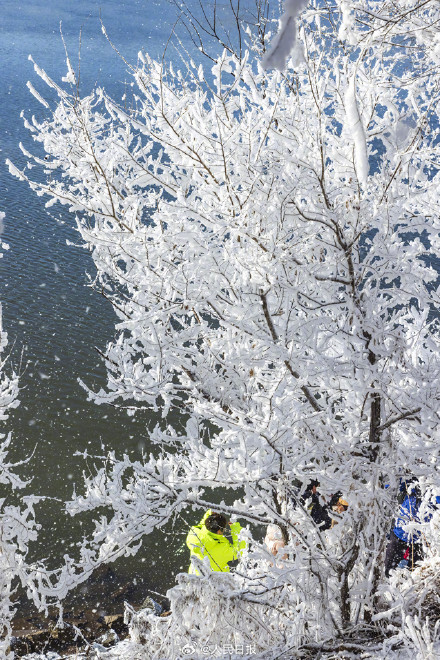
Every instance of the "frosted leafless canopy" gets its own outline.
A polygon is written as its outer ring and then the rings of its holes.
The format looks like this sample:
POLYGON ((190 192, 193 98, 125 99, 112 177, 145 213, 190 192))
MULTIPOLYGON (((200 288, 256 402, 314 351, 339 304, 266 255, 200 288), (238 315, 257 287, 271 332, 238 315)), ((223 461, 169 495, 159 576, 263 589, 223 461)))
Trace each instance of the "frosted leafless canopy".
MULTIPOLYGON (((286 2, 282 26, 283 55, 263 68, 251 29, 244 53, 220 52, 213 65, 186 57, 171 66, 141 53, 133 71, 134 95, 123 104, 99 89, 82 99, 73 83, 61 88, 35 65, 36 74, 58 94, 58 102, 43 122, 25 116, 25 125, 47 153, 45 161, 24 153, 48 175, 43 183, 30 171, 9 167, 50 204, 67 204, 98 272, 93 285, 109 299, 117 316, 115 340, 101 349, 108 373, 107 387, 95 393, 84 383, 88 396, 100 404, 126 405, 133 415, 149 410, 185 415, 186 432, 159 424, 151 437, 154 448, 142 463, 111 456, 67 506, 71 515, 108 506, 112 513, 97 520, 95 535, 84 543, 80 560, 72 558, 47 588, 43 579, 37 588, 43 599, 63 594, 97 564, 137 550, 144 536, 185 509, 217 506, 208 493, 236 492, 236 502, 223 510, 249 524, 250 547, 235 577, 234 625, 243 633, 252 601, 259 622, 258 653, 295 648, 300 653, 338 650, 338 639, 352 640, 353 653, 370 643, 391 653, 393 643, 406 645, 409 653, 434 647, 434 628, 419 621, 403 596, 389 606, 382 564, 400 476, 417 475, 426 507, 440 490, 437 467, 440 393, 437 273, 429 264, 439 249, 439 4, 435 2, 286 2), (299 498, 310 479, 318 479, 323 498, 341 490, 350 507, 327 532, 318 529, 299 498), (277 524, 282 533, 288 558, 275 561, 259 541, 266 524, 277 524), (294 60, 287 56, 295 43, 294 60)), ((177 632, 173 625, 191 625, 190 611, 176 623, 151 628, 151 657, 162 657, 177 632)), ((438 548, 437 513, 423 527, 428 564, 438 548)), ((194 583, 182 581, 181 588, 193 593, 194 583)), ((40 80, 36 97, 45 97, 40 80)))

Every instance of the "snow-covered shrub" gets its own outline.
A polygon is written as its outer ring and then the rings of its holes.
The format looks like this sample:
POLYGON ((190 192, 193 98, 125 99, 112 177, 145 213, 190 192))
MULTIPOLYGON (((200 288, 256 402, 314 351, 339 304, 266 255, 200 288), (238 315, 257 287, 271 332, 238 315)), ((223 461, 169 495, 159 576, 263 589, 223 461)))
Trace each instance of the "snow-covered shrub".
POLYGON ((430 628, 433 633, 438 629, 438 621, 440 621, 440 556, 437 548, 435 552, 417 564, 416 568, 411 571, 406 568, 398 568, 392 574, 388 585, 383 586, 383 597, 389 608, 390 619, 398 627, 402 627, 408 616, 417 618, 430 628))
POLYGON ((411 563, 411 545, 409 545, 408 567, 397 567, 391 574, 388 584, 382 586, 380 598, 380 611, 375 617, 376 621, 386 621, 389 638, 387 642, 388 646, 400 647, 402 652, 420 660, 435 659, 440 653, 440 511, 437 499, 429 489, 422 498, 416 517, 405 525, 406 531, 414 533, 423 548, 424 558, 416 564, 413 570, 409 570, 411 563))
MULTIPOLYGON (((267 658, 273 657, 288 645, 297 645, 295 620, 303 629, 306 624, 300 607, 287 614, 283 609, 282 599, 277 598, 265 605, 255 601, 250 590, 243 589, 242 581, 236 575, 216 573, 207 573, 202 576, 179 574, 176 586, 167 592, 171 605, 171 615, 163 617, 156 616, 149 610, 135 611, 128 606, 126 612, 126 619, 130 627, 130 641, 125 643, 125 657, 136 657, 136 653, 147 660, 184 657, 196 658, 217 657, 267 658)), ((120 646, 114 651, 122 651, 120 646)))
POLYGON ((397 569, 391 576, 389 585, 384 587, 382 604, 384 611, 375 618, 388 621, 387 630, 389 637, 384 647, 400 649, 401 657, 414 658, 418 660, 435 660, 440 653, 440 558, 424 560, 413 572, 406 569, 397 569))

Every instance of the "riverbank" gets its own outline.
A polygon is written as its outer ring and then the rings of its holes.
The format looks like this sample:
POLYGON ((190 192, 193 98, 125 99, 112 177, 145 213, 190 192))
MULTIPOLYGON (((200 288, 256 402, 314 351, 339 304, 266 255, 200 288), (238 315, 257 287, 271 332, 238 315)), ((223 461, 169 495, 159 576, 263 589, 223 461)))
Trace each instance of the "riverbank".
POLYGON ((88 649, 97 643, 104 647, 110 647, 127 636, 128 629, 124 622, 124 606, 127 601, 135 610, 140 609, 146 597, 151 595, 161 604, 166 602, 165 598, 153 590, 151 585, 147 586, 146 580, 136 576, 129 582, 109 566, 104 566, 94 572, 89 580, 79 587, 64 603, 63 627, 58 627, 58 611, 53 607, 47 616, 36 611, 34 607, 22 597, 17 604, 17 614, 13 621, 13 637, 11 641, 11 648, 17 659, 33 654, 55 653, 60 657, 66 657, 88 649))
MULTIPOLYGON (((61 657, 68 657, 90 649, 95 643, 105 648, 112 646, 127 636, 129 628, 125 625, 123 613, 119 614, 97 618, 94 610, 87 610, 75 615, 70 612, 66 614, 65 620, 62 628, 57 626, 55 621, 45 622, 46 627, 41 628, 33 627, 14 630, 14 635, 11 641, 10 649, 14 652, 14 658, 23 658, 33 654, 44 654, 53 653, 61 657)), ((21 620, 20 624, 24 625, 28 622, 21 620)))

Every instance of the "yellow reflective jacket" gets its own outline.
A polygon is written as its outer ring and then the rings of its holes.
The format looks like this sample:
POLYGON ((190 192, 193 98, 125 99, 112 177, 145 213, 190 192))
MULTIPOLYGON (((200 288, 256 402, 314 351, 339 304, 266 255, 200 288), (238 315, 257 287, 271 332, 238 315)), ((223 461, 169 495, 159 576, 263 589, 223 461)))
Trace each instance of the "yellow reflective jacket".
MULTIPOLYGON (((191 527, 186 539, 186 543, 191 552, 191 556, 197 556, 201 561, 205 557, 209 558, 211 570, 221 572, 229 572, 230 568, 227 562, 238 559, 246 545, 245 541, 238 541, 238 536, 241 530, 241 525, 237 522, 231 524, 230 527, 232 539, 232 544, 227 538, 221 534, 217 534, 208 530, 205 525, 205 521, 212 512, 208 510, 198 525, 191 527)), ((190 563, 189 573, 194 574, 199 574, 190 563)))

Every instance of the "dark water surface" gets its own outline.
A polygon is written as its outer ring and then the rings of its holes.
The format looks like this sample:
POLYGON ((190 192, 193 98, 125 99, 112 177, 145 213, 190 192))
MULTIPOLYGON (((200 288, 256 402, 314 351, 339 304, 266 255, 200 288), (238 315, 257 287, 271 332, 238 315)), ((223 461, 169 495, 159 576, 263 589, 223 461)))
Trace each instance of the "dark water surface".
MULTIPOLYGON (((99 7, 110 37, 127 60, 134 63, 141 48, 160 58, 175 20, 175 8, 166 0, 29 0, 2 0, 0 26, 0 75, 2 95, 0 110, 0 211, 7 213, 1 231, 1 239, 11 247, 0 261, 0 300, 3 305, 4 326, 9 336, 12 365, 21 371, 21 404, 12 414, 6 428, 13 433, 13 459, 21 459, 34 453, 26 466, 20 469, 20 476, 32 477, 32 483, 26 491, 52 498, 38 507, 38 520, 43 526, 36 555, 40 557, 51 556, 54 563, 81 538, 83 528, 76 519, 66 518, 62 513, 62 501, 70 497, 75 481, 80 489, 82 471, 90 467, 73 455, 75 451, 101 452, 101 445, 139 458, 143 450, 148 451, 149 432, 156 421, 146 414, 131 418, 124 411, 89 403, 77 382, 79 377, 94 388, 105 386, 105 372, 94 346, 102 350, 112 337, 115 318, 110 304, 86 286, 86 271, 93 273, 93 265, 88 251, 66 245, 66 240, 78 242, 73 217, 59 205, 46 210, 43 199, 35 196, 25 184, 11 177, 5 165, 6 158, 21 168, 26 160, 18 147, 20 140, 30 152, 36 149, 22 123, 20 112, 24 109, 26 117, 42 117, 46 111, 29 92, 26 86, 28 79, 44 96, 45 86, 34 73, 28 54, 58 82, 67 72, 60 35, 60 21, 72 64, 78 61, 79 33, 81 29, 81 94, 87 94, 97 83, 119 99, 130 78, 123 64, 102 34, 99 19, 99 7)), ((163 590, 172 585, 174 574, 188 563, 186 554, 175 554, 182 543, 185 525, 181 521, 180 532, 169 529, 150 536, 135 559, 120 561, 117 568, 129 578, 133 572, 143 573, 152 587, 163 590)))

